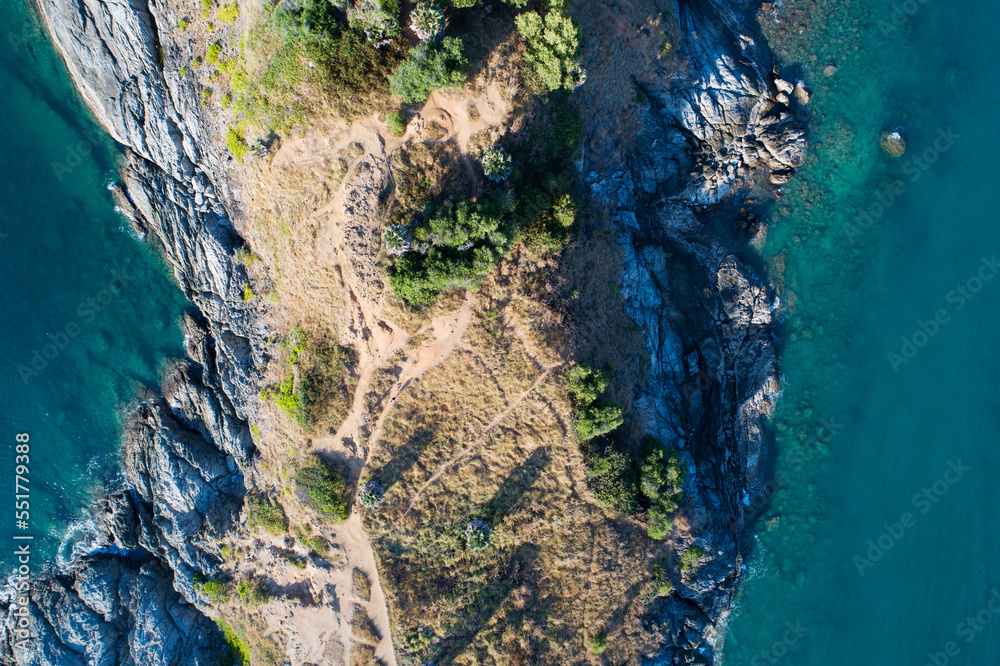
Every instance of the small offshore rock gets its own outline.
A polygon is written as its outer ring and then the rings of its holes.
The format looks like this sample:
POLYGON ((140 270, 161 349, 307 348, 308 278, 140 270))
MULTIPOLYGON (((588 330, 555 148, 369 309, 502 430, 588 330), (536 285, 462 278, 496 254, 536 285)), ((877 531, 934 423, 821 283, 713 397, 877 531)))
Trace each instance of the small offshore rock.
POLYGON ((782 104, 787 106, 789 104, 790 100, 789 96, 784 92, 780 92, 775 96, 776 101, 782 104))
POLYGON ((906 143, 898 129, 883 132, 880 138, 880 145, 883 150, 892 157, 900 157, 905 153, 906 147, 906 143))
POLYGON ((831 77, 836 74, 838 70, 837 66, 831 63, 826 66, 823 71, 824 76, 831 77))
POLYGON ((793 94, 797 102, 802 105, 807 105, 810 100, 810 95, 803 85, 801 81, 795 83, 793 94))
POLYGON ((791 83, 780 78, 775 78, 774 84, 778 91, 784 93, 792 93, 794 87, 791 83))

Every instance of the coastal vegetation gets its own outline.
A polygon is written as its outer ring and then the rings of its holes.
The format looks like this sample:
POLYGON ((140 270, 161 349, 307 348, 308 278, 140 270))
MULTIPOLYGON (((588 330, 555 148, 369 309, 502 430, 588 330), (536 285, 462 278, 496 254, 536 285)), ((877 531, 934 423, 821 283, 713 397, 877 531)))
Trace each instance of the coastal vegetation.
POLYGON ((288 522, 284 511, 280 505, 273 501, 261 496, 249 496, 247 500, 248 516, 248 522, 251 529, 263 529, 273 535, 280 535, 288 532, 288 522))
POLYGON ((297 467, 295 475, 295 486, 305 504, 333 522, 341 522, 347 519, 349 513, 348 490, 343 471, 339 466, 328 461, 318 455, 309 455, 297 467))

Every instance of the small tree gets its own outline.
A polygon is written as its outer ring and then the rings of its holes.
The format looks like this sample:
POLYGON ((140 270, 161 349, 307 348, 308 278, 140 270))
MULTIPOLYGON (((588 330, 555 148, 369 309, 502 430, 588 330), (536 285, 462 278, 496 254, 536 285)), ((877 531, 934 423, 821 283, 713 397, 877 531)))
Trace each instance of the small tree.
POLYGON ((349 509, 346 484, 341 470, 335 465, 328 463, 318 456, 314 455, 309 457, 306 461, 297 471, 295 479, 298 489, 304 493, 306 501, 312 508, 337 522, 345 521, 349 514, 349 509))
POLYGON ((444 30, 446 26, 445 16, 443 10, 437 5, 430 2, 422 2, 415 7, 411 14, 411 27, 416 35, 423 41, 431 40, 439 36, 444 30))
POLYGON ((358 500, 361 505, 367 508, 376 508, 384 501, 384 489, 376 480, 369 480, 358 493, 358 500))
POLYGON ((581 57, 579 25, 566 14, 565 7, 559 2, 550 2, 550 9, 544 18, 534 11, 519 15, 515 20, 527 47, 527 61, 531 69, 535 84, 543 90, 549 91, 561 88, 572 91, 585 81, 586 75, 579 62, 581 57))
POLYGON ((485 548, 489 545, 491 533, 491 529, 487 523, 481 520, 475 520, 470 522, 465 531, 467 544, 470 549, 475 550, 480 550, 485 548))
POLYGON ((512 160, 510 155, 502 147, 496 146, 486 150, 482 161, 484 172, 487 178, 494 182, 501 182, 507 180, 511 174, 512 170, 512 160))

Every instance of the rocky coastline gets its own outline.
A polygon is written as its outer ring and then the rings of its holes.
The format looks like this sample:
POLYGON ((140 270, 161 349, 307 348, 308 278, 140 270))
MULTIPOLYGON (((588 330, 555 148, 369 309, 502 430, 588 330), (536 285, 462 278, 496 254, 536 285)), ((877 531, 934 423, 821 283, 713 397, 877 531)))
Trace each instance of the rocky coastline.
MULTIPOLYGON (((138 406, 126 431, 123 467, 128 490, 109 497, 102 507, 100 547, 63 570, 54 570, 33 581, 26 610, 9 597, 0 604, 8 616, 0 635, 1 664, 220 664, 227 649, 219 630, 194 604, 204 602, 194 576, 219 569, 208 543, 237 526, 256 453, 248 425, 267 356, 265 326, 241 294, 247 275, 234 256, 243 243, 231 220, 239 214, 239 192, 228 182, 228 153, 218 149, 217 132, 193 85, 171 74, 173 53, 163 51, 158 33, 174 26, 156 0, 36 0, 43 18, 83 97, 107 131, 126 149, 120 197, 139 225, 160 243, 180 285, 197 310, 185 318, 186 359, 164 381, 163 395, 138 406), (26 611, 37 635, 29 642, 19 641, 13 629, 26 611)), ((749 237, 762 232, 740 218, 738 200, 756 180, 784 183, 804 159, 806 142, 797 108, 806 98, 774 72, 774 62, 746 14, 721 0, 682 0, 673 6, 680 32, 673 48, 686 54, 686 72, 666 71, 650 65, 641 39, 620 45, 606 63, 589 63, 589 83, 581 88, 585 123, 627 112, 637 128, 629 146, 618 146, 614 136, 584 159, 582 176, 592 202, 617 222, 625 266, 622 292, 628 311, 645 331, 650 370, 635 402, 643 430, 682 450, 693 469, 684 493, 695 501, 688 538, 712 555, 698 580, 652 606, 646 618, 666 638, 650 664, 712 664, 711 644, 735 594, 747 545, 743 509, 762 479, 763 420, 770 414, 780 386, 772 328, 777 299, 748 252, 749 237), (615 86, 631 86, 627 110, 615 86)), ((601 31, 599 11, 582 17, 584 36, 601 31)))

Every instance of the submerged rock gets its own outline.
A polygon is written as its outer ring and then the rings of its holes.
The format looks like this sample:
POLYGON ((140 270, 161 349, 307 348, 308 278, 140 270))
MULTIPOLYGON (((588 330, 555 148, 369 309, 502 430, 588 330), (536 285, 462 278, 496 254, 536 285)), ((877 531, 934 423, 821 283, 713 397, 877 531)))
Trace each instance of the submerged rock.
POLYGON ((906 144, 899 129, 895 129, 890 131, 884 131, 880 137, 880 146, 882 150, 892 157, 897 158, 903 155, 906 149, 906 144))

